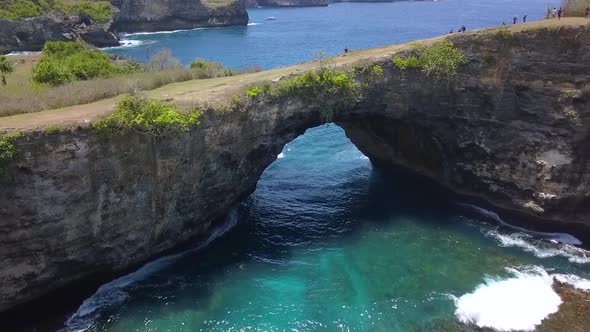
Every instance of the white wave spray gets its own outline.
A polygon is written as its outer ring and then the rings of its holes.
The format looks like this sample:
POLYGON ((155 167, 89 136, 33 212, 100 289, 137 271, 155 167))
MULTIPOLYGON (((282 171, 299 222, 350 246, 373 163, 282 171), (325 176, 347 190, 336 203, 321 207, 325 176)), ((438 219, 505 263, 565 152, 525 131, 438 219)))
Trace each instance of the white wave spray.
POLYGON ((531 266, 519 269, 506 268, 514 276, 506 279, 499 279, 489 278, 472 292, 455 299, 456 310, 455 314, 460 321, 466 324, 473 324, 483 328, 492 328, 499 331, 532 331, 546 317, 558 311, 562 300, 552 287, 554 275, 549 275, 543 268, 536 266, 531 266))
POLYGON ((124 288, 134 283, 144 279, 156 272, 163 269, 187 255, 195 252, 207 246, 213 241, 224 234, 236 225, 238 221, 237 210, 233 208, 229 213, 226 222, 213 231, 207 240, 197 247, 178 254, 166 256, 146 264, 136 271, 100 286, 96 292, 82 303, 76 312, 67 320, 65 329, 60 330, 67 332, 81 332, 90 329, 93 321, 100 316, 100 310, 107 308, 120 303, 127 299, 128 295, 124 288))

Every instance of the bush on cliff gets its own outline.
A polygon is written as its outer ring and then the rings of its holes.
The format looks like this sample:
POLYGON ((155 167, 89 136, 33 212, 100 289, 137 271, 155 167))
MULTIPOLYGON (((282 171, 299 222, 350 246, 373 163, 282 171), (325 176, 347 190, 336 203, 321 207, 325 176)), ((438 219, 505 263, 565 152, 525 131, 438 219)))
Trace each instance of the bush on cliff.
POLYGON ((449 41, 441 41, 428 46, 419 45, 414 48, 411 56, 404 58, 397 56, 393 58, 394 65, 403 70, 412 69, 417 69, 422 71, 427 76, 439 81, 455 79, 458 73, 458 69, 467 62, 463 51, 458 49, 449 41))
POLYGON ((39 62, 33 67, 32 76, 33 81, 38 83, 51 85, 55 86, 76 81, 93 79, 99 77, 107 77, 134 72, 137 68, 128 64, 117 64, 110 59, 109 55, 101 51, 88 49, 78 42, 47 42, 43 50, 43 56, 39 62))
POLYGON ((129 96, 122 99, 118 104, 116 111, 111 115, 94 123, 93 127, 100 132, 104 134, 111 135, 118 132, 134 131, 154 137, 161 137, 167 134, 177 132, 186 132, 199 123, 199 119, 202 113, 196 110, 188 111, 181 111, 175 104, 167 104, 158 100, 151 100, 141 96, 129 96))
POLYGON ((15 64, 5 56, 4 55, 0 55, 0 76, 2 85, 7 85, 7 75, 15 71, 15 64))
POLYGON ((19 154, 19 150, 15 143, 16 139, 22 135, 17 132, 16 133, 8 134, 0 137, 0 177, 6 176, 6 169, 9 163, 16 159, 19 154))
POLYGON ((114 10, 113 5, 108 1, 74 0, 0 0, 0 19, 17 20, 23 19, 29 17, 35 17, 52 12, 56 12, 68 15, 76 15, 85 16, 102 23, 109 21, 112 17, 114 10))
POLYGON ((268 83, 258 86, 252 86, 245 92, 245 96, 254 100, 265 97, 270 98, 278 98, 290 96, 295 96, 301 98, 306 102, 317 107, 326 121, 331 121, 336 112, 355 105, 364 98, 364 93, 373 87, 378 86, 384 75, 384 70, 380 65, 358 66, 351 69, 340 70, 322 58, 319 62, 319 69, 310 71, 300 75, 284 80, 277 84, 272 85, 268 83))
POLYGON ((190 67, 195 73, 198 77, 205 78, 210 78, 232 76, 237 74, 234 70, 225 67, 222 63, 218 62, 209 61, 201 58, 197 58, 196 60, 191 63, 190 67))

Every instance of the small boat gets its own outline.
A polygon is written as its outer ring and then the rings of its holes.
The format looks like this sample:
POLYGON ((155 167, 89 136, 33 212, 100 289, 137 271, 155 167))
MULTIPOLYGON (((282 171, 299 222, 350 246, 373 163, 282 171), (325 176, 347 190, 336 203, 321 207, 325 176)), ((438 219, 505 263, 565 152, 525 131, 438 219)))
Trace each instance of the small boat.
POLYGON ((276 17, 272 16, 265 18, 265 20, 276 20, 276 17))

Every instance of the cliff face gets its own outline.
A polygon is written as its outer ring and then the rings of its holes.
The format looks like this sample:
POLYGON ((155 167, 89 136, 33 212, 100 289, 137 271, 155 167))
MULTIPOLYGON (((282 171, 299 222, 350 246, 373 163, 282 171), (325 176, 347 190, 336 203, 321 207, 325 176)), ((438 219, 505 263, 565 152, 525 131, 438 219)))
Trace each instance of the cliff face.
POLYGON ((248 6, 255 7, 259 6, 266 7, 316 7, 327 6, 333 1, 327 0, 247 0, 246 3, 248 6))
MULTIPOLYGON (((8 175, 0 180, 0 310, 25 302, 57 288, 101 272, 116 272, 128 268, 208 232, 213 221, 223 217, 232 206, 254 190, 261 173, 274 160, 284 145, 307 129, 323 122, 315 104, 292 98, 279 102, 259 101, 239 111, 206 114, 198 127, 189 133, 155 140, 136 133, 104 139, 88 128, 57 133, 29 132, 16 141, 21 150, 20 158, 8 165, 8 175)), ((455 82, 447 84, 428 79, 420 72, 395 69, 389 56, 379 61, 385 70, 385 76, 372 90, 365 101, 335 114, 334 122, 343 127, 353 143, 379 167, 405 166, 433 179, 460 193, 482 198, 491 204, 529 217, 540 227, 575 231, 580 238, 590 241, 590 76, 590 31, 580 28, 557 31, 541 30, 512 35, 489 33, 456 36, 453 40, 466 54, 469 63, 461 69, 455 82)))
POLYGON ((67 16, 56 14, 24 19, 19 21, 0 20, 0 54, 16 51, 37 51, 42 49, 46 41, 57 41, 82 40, 98 47, 103 47, 116 46, 120 45, 118 39, 113 33, 109 32, 110 23, 101 24, 80 16, 67 16))
POLYGON ((120 11, 114 15, 114 22, 113 29, 122 32, 157 31, 198 28, 199 27, 216 27, 236 25, 246 25, 248 21, 248 14, 245 8, 245 0, 178 0, 159 0, 155 1, 143 0, 111 0, 112 4, 116 6, 120 11))
POLYGON ((105 23, 99 23, 88 17, 74 15, 68 16, 55 12, 41 16, 14 21, 8 20, 0 20, 0 54, 16 51, 38 51, 42 49, 46 41, 58 41, 81 40, 98 47, 107 47, 120 45, 116 32, 161 31, 205 27, 216 27, 236 25, 246 25, 248 21, 248 14, 245 8, 244 0, 123 0, 110 0, 115 7, 112 20, 105 23))
POLYGON ((496 206, 529 215, 537 226, 569 229, 590 242, 590 75, 590 32, 585 29, 559 29, 533 31, 504 37, 501 33, 479 34, 472 36, 456 36, 454 44, 465 51, 470 62, 461 72, 456 83, 447 87, 406 72, 389 81, 380 107, 358 112, 340 123, 353 143, 377 165, 399 165, 411 168, 460 193, 482 198, 496 206))

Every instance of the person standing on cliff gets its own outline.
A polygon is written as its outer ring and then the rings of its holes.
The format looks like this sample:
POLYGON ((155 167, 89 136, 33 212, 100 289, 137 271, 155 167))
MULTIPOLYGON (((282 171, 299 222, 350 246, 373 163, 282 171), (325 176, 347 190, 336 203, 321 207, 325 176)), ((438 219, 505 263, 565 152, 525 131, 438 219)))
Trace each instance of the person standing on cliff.
POLYGON ((586 8, 585 11, 585 15, 586 19, 589 19, 590 17, 590 6, 586 8))
POLYGON ((526 23, 527 17, 526 13, 524 16, 523 14, 523 23, 526 23))
POLYGON ((552 17, 552 18, 556 18, 557 16, 557 10, 554 6, 552 17))
POLYGON ((513 24, 516 24, 518 19, 517 15, 514 15, 513 20, 513 24))
POLYGON ((563 8, 562 10, 561 6, 557 13, 558 20, 560 20, 562 16, 563 12, 563 8))

